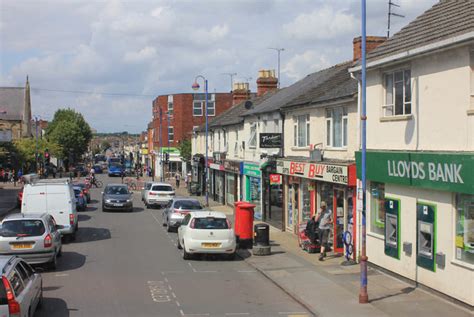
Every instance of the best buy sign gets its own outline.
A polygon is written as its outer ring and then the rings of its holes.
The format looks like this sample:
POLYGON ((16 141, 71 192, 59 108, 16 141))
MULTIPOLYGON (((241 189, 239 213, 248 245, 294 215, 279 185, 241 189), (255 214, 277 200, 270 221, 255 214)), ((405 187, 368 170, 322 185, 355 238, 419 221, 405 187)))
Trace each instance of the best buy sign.
MULTIPOLYGON (((388 183, 392 183, 464 193, 474 194, 474 153, 451 154, 445 153, 421 152, 397 152, 399 151, 388 152, 368 151, 366 157, 367 179, 370 180, 388 183)), ((361 152, 357 152, 356 155, 358 179, 361 179, 361 152)))

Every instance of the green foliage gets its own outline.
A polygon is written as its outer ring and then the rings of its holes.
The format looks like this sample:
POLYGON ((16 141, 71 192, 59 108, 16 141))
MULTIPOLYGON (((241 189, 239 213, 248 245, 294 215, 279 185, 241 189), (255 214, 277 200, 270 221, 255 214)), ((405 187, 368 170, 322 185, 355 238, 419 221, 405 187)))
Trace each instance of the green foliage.
POLYGON ((111 146, 111 145, 107 140, 103 140, 105 141, 102 141, 100 146, 100 150, 103 152, 110 148, 111 146))
POLYGON ((16 154, 19 161, 26 165, 32 165, 35 161, 35 154, 37 153, 43 156, 46 148, 52 156, 57 157, 62 153, 62 148, 56 143, 49 141, 45 139, 40 139, 36 140, 35 138, 25 138, 17 140, 13 142, 16 154))
POLYGON ((192 153, 191 140, 187 139, 186 139, 182 141, 181 142, 178 147, 179 150, 182 158, 183 158, 184 161, 190 161, 191 159, 192 153))
POLYGON ((59 158, 65 159, 72 156, 73 160, 78 158, 87 151, 89 143, 92 138, 92 132, 89 125, 83 118, 82 114, 78 113, 71 109, 61 109, 56 111, 53 121, 49 125, 46 132, 47 139, 55 143, 59 144, 62 150, 58 155, 59 158))

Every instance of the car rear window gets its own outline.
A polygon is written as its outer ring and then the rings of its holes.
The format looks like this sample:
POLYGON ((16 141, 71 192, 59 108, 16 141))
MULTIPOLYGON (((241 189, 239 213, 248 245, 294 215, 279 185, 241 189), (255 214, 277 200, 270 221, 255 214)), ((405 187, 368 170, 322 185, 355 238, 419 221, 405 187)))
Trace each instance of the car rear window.
POLYGON ((224 218, 205 217, 207 218, 194 218, 194 228, 197 229, 229 229, 227 221, 225 218, 224 218))
POLYGON ((173 191, 173 188, 171 186, 161 185, 156 185, 152 187, 152 191, 173 191))
POLYGON ((3 237, 29 236, 42 236, 45 232, 45 226, 41 220, 13 220, 9 221, 6 221, 2 223, 1 233, 3 237))
POLYGON ((117 195, 127 194, 129 193, 127 187, 123 186, 109 186, 111 187, 107 187, 105 191, 106 194, 117 195))
POLYGON ((202 208, 202 207, 198 201, 184 200, 181 201, 176 201, 174 204, 174 208, 177 209, 198 210, 201 210, 202 208))

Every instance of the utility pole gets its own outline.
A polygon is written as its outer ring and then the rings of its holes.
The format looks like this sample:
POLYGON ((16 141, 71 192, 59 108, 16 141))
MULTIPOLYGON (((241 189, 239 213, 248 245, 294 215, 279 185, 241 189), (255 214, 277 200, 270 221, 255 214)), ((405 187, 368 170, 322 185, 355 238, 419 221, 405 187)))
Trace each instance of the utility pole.
POLYGON ((280 56, 281 52, 285 50, 284 48, 267 48, 269 49, 277 51, 278 55, 278 88, 280 88, 280 84, 281 80, 280 75, 280 56))
POLYGON ((160 180, 161 178, 161 182, 163 182, 164 173, 163 154, 162 134, 162 109, 160 105, 159 112, 159 137, 160 155, 160 161, 161 175, 160 180))
POLYGON ((404 18, 406 16, 395 13, 392 12, 392 6, 396 7, 400 7, 400 5, 394 3, 390 0, 388 2, 388 21, 387 36, 387 40, 390 36, 391 21, 391 17, 392 15, 398 17, 404 18))
POLYGON ((237 73, 222 73, 222 75, 226 75, 230 76, 230 81, 231 87, 230 91, 233 91, 233 77, 237 75, 237 73))

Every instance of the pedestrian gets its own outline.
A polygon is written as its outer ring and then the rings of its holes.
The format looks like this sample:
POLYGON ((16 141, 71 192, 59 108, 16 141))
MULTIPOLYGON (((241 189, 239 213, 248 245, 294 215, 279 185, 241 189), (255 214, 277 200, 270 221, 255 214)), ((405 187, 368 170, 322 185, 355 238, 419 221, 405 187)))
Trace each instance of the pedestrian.
POLYGON ((121 172, 121 177, 122 185, 124 183, 125 171, 122 167, 121 172))
POLYGON ((177 171, 175 175, 176 187, 179 188, 180 182, 180 173, 178 172, 177 171))
POLYGON ((326 251, 329 247, 328 245, 328 241, 332 223, 333 223, 332 214, 331 210, 328 209, 326 202, 322 201, 320 204, 321 211, 318 217, 320 233, 321 237, 320 236, 321 247, 319 261, 323 261, 326 256, 326 251))
POLYGON ((4 182, 5 182, 5 171, 2 167, 0 170, 0 180, 4 182))

